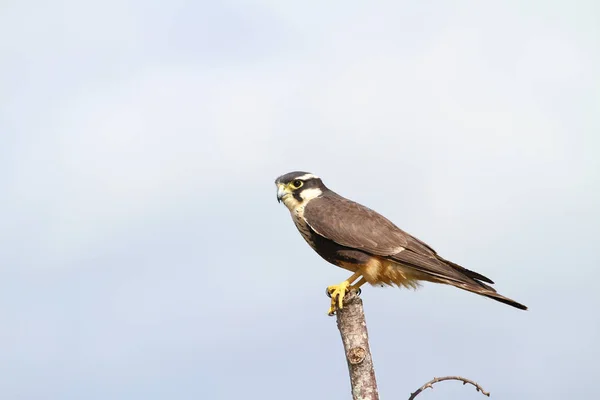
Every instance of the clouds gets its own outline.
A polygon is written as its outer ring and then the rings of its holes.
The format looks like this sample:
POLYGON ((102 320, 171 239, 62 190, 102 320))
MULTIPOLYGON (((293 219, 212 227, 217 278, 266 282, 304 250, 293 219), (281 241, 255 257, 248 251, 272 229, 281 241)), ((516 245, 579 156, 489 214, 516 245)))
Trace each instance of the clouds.
POLYGON ((48 235, 60 243, 62 235, 69 235, 63 242, 73 244, 73 239, 101 233, 108 226, 114 229, 165 208, 179 207, 192 201, 201 202, 213 186, 224 187, 235 183, 242 171, 235 166, 245 166, 247 174, 266 157, 277 96, 267 78, 256 82, 241 77, 233 78, 236 72, 202 71, 166 67, 155 70, 149 70, 110 86, 100 85, 70 98, 62 99, 54 114, 45 121, 45 131, 32 134, 40 143, 32 145, 29 141, 15 144, 21 156, 14 160, 13 192, 22 199, 35 202, 46 208, 51 220, 48 235), (53 184, 42 191, 40 186, 28 184, 37 180, 53 184))

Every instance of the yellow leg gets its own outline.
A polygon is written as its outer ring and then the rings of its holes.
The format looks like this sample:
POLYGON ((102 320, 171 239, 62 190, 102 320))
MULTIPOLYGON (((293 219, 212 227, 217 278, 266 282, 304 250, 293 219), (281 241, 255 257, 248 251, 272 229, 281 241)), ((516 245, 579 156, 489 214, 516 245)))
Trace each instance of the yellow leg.
POLYGON ((327 291, 331 298, 331 303, 330 307, 328 311, 328 315, 332 316, 335 312, 336 302, 337 299, 339 309, 343 308, 343 300, 345 295, 348 288, 357 288, 366 282, 363 277, 356 286, 351 286, 352 282, 356 281, 361 275, 361 271, 355 273, 346 280, 337 285, 328 286, 327 291))
POLYGON ((357 282, 355 284, 351 285, 350 289, 358 289, 367 282, 365 278, 364 277, 360 277, 362 278, 357 282))

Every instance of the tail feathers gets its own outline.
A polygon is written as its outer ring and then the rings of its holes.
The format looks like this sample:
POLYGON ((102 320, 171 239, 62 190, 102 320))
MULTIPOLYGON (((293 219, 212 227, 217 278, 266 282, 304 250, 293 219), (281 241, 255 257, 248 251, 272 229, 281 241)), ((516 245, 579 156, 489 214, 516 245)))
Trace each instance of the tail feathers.
POLYGON ((484 296, 500 302, 522 310, 528 310, 527 306, 526 306, 511 299, 498 294, 494 292, 490 293, 478 293, 484 296))
POLYGON ((445 262, 452 267, 460 272, 467 277, 472 279, 474 281, 466 285, 456 285, 460 288, 492 299, 522 310, 527 310, 526 306, 514 300, 498 294, 494 288, 482 282, 494 284, 492 280, 476 272, 472 271, 452 262, 442 259, 445 262), (477 286, 473 285, 474 282, 477 286))
POLYGON ((399 253, 394 256, 394 262, 403 267, 410 269, 408 275, 412 276, 415 280, 422 280, 451 285, 464 290, 484 296, 522 310, 527 310, 526 306, 502 295, 498 294, 494 288, 487 284, 495 284, 492 280, 483 275, 465 268, 459 265, 444 259, 435 253, 435 256, 439 264, 431 264, 432 258, 425 259, 421 255, 407 251, 399 253))
POLYGON ((453 282, 445 282, 447 283, 461 289, 484 296, 497 301, 511 306, 523 310, 528 310, 527 306, 524 305, 514 300, 499 294, 491 287, 478 281, 474 281, 473 283, 467 283, 457 284, 453 282))
POLYGON ((490 279, 485 276, 478 273, 465 268, 457 264, 447 260, 443 258, 436 254, 436 255, 439 260, 455 269, 464 275, 468 277, 476 280, 485 282, 491 284, 495 283, 490 279))

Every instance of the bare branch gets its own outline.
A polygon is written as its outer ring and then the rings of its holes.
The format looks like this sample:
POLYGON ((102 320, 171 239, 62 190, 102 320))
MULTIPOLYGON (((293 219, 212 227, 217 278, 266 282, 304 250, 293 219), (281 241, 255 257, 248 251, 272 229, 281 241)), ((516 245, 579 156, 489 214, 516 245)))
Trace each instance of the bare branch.
MULTIPOLYGON (((362 301, 355 290, 352 290, 345 295, 342 309, 336 308, 337 325, 341 335, 347 361, 351 383, 352 395, 354 400, 379 400, 379 398, 371 354, 368 339, 368 335, 362 301)), ((474 386, 477 391, 489 397, 490 393, 485 391, 479 384, 471 380, 458 376, 447 376, 433 379, 412 393, 409 400, 413 400, 423 391, 428 388, 433 389, 433 385, 439 382, 451 380, 463 381, 463 385, 469 384, 474 386)))
POLYGON ((447 376, 445 377, 435 378, 425 384, 413 393, 412 393, 408 400, 413 400, 424 390, 428 388, 433 389, 433 385, 436 383, 449 380, 453 380, 462 381, 463 385, 470 384, 474 386, 478 392, 480 392, 484 395, 488 397, 490 396, 490 393, 485 391, 479 384, 471 380, 458 376, 447 376))
POLYGON ((343 303, 343 308, 336 310, 337 325, 341 335, 343 343, 350 376, 353 400, 378 400, 379 398, 371 354, 368 340, 368 336, 362 301, 355 290, 351 290, 345 297, 343 303))

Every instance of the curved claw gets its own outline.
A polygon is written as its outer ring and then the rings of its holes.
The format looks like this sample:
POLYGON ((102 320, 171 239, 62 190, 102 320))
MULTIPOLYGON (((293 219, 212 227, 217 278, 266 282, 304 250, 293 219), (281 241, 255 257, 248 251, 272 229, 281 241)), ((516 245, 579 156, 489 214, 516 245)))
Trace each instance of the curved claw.
POLYGON ((344 281, 338 285, 332 285, 327 288, 327 294, 331 299, 331 304, 328 313, 330 316, 334 314, 337 306, 338 310, 343 308, 343 301, 346 293, 350 287, 350 283, 348 281, 344 281))
MULTIPOLYGON (((332 316, 336 314, 336 300, 333 296, 332 298, 332 293, 336 291, 334 290, 330 290, 329 286, 326 290, 326 295, 332 299, 330 309, 329 307, 328 314, 330 316, 332 316)), ((345 292, 347 292, 350 290, 356 290, 356 293, 358 297, 362 292, 361 288, 356 288, 348 287, 345 292)), ((343 299, 344 295, 343 297, 342 295, 340 300, 340 295, 338 294, 339 304, 339 309, 343 308, 343 299)))

